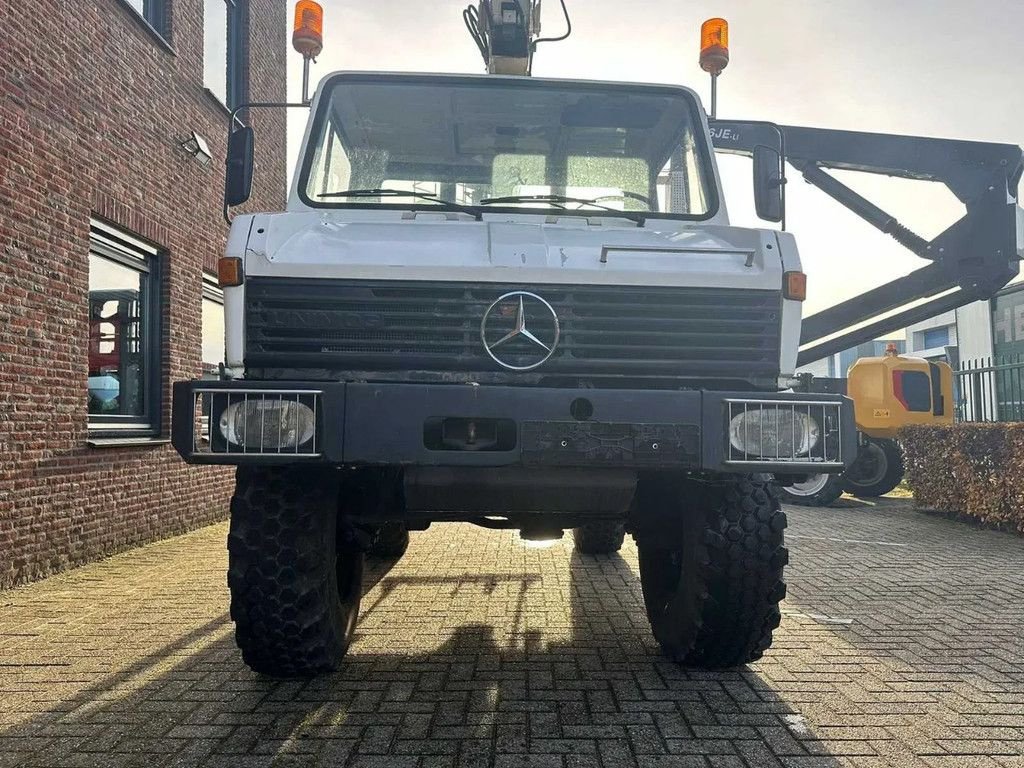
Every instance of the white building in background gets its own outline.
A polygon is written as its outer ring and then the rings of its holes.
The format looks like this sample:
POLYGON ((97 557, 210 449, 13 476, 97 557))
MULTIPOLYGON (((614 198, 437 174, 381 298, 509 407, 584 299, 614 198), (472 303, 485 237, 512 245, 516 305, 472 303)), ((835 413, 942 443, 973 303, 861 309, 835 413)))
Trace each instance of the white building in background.
POLYGON ((958 347, 958 311, 949 311, 927 320, 917 323, 906 328, 906 355, 934 361, 947 359, 948 347, 958 347))
POLYGON ((959 361, 976 361, 993 356, 994 352, 992 302, 987 300, 975 302, 956 310, 957 347, 959 361))
POLYGON ((931 360, 945 359, 957 368, 961 362, 976 362, 990 360, 1014 361, 1020 356, 1024 361, 1024 283, 1017 283, 1003 289, 991 300, 978 301, 906 328, 907 354, 931 360))
POLYGON ((838 355, 834 355, 811 363, 798 366, 797 373, 810 373, 816 378, 831 378, 838 377, 833 373, 835 366, 835 359, 838 355))
POLYGON ((800 367, 799 372, 809 372, 820 378, 843 378, 857 358, 882 356, 889 341, 895 342, 900 354, 936 361, 947 361, 956 369, 965 363, 984 365, 988 361, 1007 363, 1024 362, 1024 281, 1004 288, 993 299, 975 302, 954 311, 949 311, 905 328, 905 339, 884 339, 870 342, 800 367))
MULTIPOLYGON (((959 362, 976 361, 991 359, 1007 362, 1024 360, 1024 275, 1003 289, 991 300, 976 302, 956 310, 956 320, 959 362)), ((1024 259, 1024 210, 1017 207, 1017 239, 1019 257, 1024 259)))
POLYGON ((1024 361, 1024 283, 1015 283, 1003 289, 991 300, 975 302, 956 311, 959 361, 979 361, 988 359, 1005 363, 1024 361))

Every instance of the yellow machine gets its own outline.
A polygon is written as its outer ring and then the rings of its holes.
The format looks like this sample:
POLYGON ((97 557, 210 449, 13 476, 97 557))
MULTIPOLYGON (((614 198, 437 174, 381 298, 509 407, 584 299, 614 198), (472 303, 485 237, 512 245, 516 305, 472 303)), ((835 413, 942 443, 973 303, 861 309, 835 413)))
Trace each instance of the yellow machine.
POLYGON ((790 503, 811 506, 827 506, 845 491, 861 498, 874 498, 888 493, 902 481, 904 470, 902 451, 895 439, 900 429, 910 425, 952 423, 954 419, 953 373, 949 364, 898 355, 894 344, 890 344, 884 356, 859 359, 848 371, 847 394, 854 402, 855 420, 860 436, 857 460, 841 475, 816 475, 794 478, 782 478, 780 485, 783 498, 790 503))
POLYGON ((861 432, 872 438, 895 438, 900 429, 909 425, 952 423, 954 419, 953 372, 949 364, 929 362, 923 359, 897 355, 895 345, 891 345, 883 357, 859 359, 850 369, 848 375, 848 396, 854 401, 856 425, 861 432))

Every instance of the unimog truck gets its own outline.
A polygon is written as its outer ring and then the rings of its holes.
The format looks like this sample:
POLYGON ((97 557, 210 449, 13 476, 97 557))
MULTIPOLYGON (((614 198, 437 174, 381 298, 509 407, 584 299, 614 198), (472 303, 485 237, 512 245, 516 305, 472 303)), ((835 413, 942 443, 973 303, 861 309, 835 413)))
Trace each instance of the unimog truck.
MULTIPOLYGON (((228 356, 222 380, 178 382, 174 391, 173 443, 188 463, 237 465, 228 544, 231 612, 245 663, 277 677, 313 675, 337 669, 354 637, 365 554, 399 555, 411 532, 446 521, 519 531, 524 539, 553 539, 570 529, 582 553, 614 552, 627 530, 637 542, 643 598, 654 636, 669 658, 700 667, 730 667, 756 660, 769 647, 785 593, 785 522, 772 476, 843 472, 857 456, 852 403, 842 395, 793 392, 806 284, 794 238, 785 231, 730 226, 707 116, 693 90, 679 86, 560 80, 492 74, 482 76, 340 72, 322 79, 314 98, 286 212, 235 216, 219 271, 225 299, 228 356)), ((784 153, 778 139, 751 146, 758 212, 773 222, 782 218, 784 153)), ((246 200, 253 170, 253 131, 236 125, 229 139, 227 204, 246 200)), ((716 141, 732 141, 735 126, 716 130, 716 141)))

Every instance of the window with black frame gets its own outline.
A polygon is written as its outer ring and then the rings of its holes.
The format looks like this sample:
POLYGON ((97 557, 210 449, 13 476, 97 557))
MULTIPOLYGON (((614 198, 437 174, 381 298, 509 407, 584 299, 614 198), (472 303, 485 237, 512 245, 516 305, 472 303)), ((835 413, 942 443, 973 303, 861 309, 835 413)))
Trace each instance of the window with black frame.
POLYGON ((242 3, 246 0, 204 0, 203 12, 204 32, 204 87, 223 104, 231 109, 241 103, 243 95, 243 80, 245 68, 242 59, 241 26, 242 3))
POLYGON ((124 0, 128 5, 135 10, 150 27, 162 37, 166 39, 168 35, 167 12, 168 0, 124 0))
POLYGON ((94 222, 90 232, 89 275, 88 410, 90 433, 159 433, 160 403, 160 303, 158 251, 150 245, 104 224, 94 222))

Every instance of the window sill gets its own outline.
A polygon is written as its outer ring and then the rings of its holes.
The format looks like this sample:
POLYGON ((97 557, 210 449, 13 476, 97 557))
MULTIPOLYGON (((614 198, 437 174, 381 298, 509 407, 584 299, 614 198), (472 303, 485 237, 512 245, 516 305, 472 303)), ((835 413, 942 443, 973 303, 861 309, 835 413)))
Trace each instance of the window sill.
POLYGON ((170 439, 158 437, 136 437, 122 436, 120 437, 97 437, 88 439, 87 442, 88 447, 101 449, 106 448, 135 447, 156 447, 170 444, 170 439))
POLYGON ((118 0, 119 4, 126 8, 132 18, 168 53, 176 56, 176 51, 167 39, 143 17, 135 7, 127 0, 118 0))
POLYGON ((210 101, 220 108, 226 117, 230 118, 232 111, 232 109, 227 106, 224 101, 210 89, 206 87, 203 87, 203 91, 210 101))

